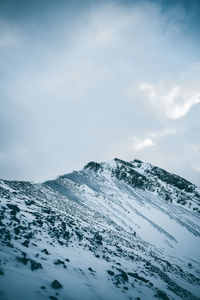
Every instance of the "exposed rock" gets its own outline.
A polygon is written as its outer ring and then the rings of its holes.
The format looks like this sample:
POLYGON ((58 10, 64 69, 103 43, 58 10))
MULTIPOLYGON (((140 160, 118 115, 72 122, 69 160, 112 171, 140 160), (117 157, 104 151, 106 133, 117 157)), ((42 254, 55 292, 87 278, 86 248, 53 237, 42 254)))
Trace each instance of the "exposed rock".
POLYGON ((56 279, 51 283, 51 287, 55 289, 59 289, 63 287, 61 283, 57 280, 56 279))

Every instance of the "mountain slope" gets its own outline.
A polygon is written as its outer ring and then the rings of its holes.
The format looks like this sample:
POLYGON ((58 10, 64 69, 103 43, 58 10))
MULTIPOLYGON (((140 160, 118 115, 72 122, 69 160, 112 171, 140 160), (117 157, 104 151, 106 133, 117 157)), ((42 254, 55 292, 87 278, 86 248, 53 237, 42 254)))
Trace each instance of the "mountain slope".
POLYGON ((200 289, 199 255, 200 251, 200 238, 199 207, 200 199, 199 188, 182 178, 146 163, 136 160, 129 162, 116 159, 106 163, 89 162, 81 171, 61 176, 56 179, 39 184, 23 182, 0 180, 1 213, 0 218, 0 236, 1 240, 0 253, 0 299, 6 299, 82 299, 195 299, 199 299, 200 289))

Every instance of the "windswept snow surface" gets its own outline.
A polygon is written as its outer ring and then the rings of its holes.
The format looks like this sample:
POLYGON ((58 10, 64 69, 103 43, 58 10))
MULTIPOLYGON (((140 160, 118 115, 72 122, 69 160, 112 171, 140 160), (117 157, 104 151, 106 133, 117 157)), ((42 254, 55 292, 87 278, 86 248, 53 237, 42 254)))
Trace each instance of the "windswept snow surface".
POLYGON ((0 299, 14 300, 57 299, 72 299, 76 300, 95 299, 109 300, 114 299, 200 299, 200 236, 199 207, 200 199, 199 188, 182 178, 146 163, 137 160, 126 162, 119 159, 115 159, 109 162, 101 163, 89 162, 83 170, 61 176, 56 179, 39 184, 33 184, 28 182, 6 181, 0 180, 0 200, 1 204, 0 219, 0 299))

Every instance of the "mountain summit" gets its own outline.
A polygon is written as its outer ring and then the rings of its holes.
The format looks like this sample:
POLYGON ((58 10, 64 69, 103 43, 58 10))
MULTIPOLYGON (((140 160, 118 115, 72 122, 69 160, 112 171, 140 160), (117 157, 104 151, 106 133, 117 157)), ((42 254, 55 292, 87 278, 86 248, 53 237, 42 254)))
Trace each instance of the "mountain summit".
POLYGON ((0 216, 0 298, 12 300, 59 299, 90 300, 99 299, 105 300, 116 299, 199 299, 200 289, 199 263, 200 255, 200 224, 199 220, 200 206, 200 188, 179 176, 136 159, 128 162, 116 158, 106 163, 89 162, 82 170, 60 176, 56 179, 37 184, 28 182, 0 180, 0 201, 1 205, 0 216))

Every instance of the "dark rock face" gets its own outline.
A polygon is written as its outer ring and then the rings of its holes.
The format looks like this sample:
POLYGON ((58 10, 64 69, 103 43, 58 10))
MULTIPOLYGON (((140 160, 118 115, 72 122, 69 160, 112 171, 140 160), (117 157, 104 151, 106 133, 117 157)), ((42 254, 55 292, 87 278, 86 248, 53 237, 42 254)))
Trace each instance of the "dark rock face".
POLYGON ((57 280, 54 280, 51 285, 51 287, 55 289, 59 289, 63 287, 61 283, 57 280))
POLYGON ((102 170, 102 168, 101 164, 100 164, 96 162, 90 161, 92 162, 90 162, 83 168, 86 169, 92 170, 96 172, 100 170, 102 170))
POLYGON ((113 160, 121 165, 128 167, 133 168, 133 166, 131 162, 127 162, 123 160, 116 158, 113 160))
POLYGON ((148 180, 145 176, 130 168, 128 169, 124 167, 117 167, 116 170, 113 170, 112 175, 113 177, 114 175, 117 179, 122 180, 126 183, 132 186, 132 187, 143 188, 147 187, 149 184, 148 180))
POLYGON ((46 255, 50 255, 50 254, 46 248, 41 251, 42 252, 46 254, 46 255))
POLYGON ((121 269, 116 269, 120 272, 114 276, 114 284, 118 285, 120 284, 124 284, 128 282, 129 281, 127 273, 123 270, 121 269))
POLYGON ((157 298, 165 300, 170 300, 165 292, 163 291, 158 290, 155 296, 157 298))
POLYGON ((103 237, 98 233, 100 232, 95 232, 94 237, 95 244, 96 243, 100 245, 104 244, 102 243, 103 239, 103 237))
POLYGON ((110 276, 114 276, 115 273, 113 271, 109 270, 107 270, 107 272, 110 276))
POLYGON ((27 256, 26 253, 21 254, 24 256, 20 257, 16 257, 16 260, 24 264, 24 265, 28 265, 27 264, 29 260, 26 256, 27 256))
POLYGON ((185 190, 185 191, 190 193, 194 192, 195 188, 195 186, 188 181, 183 178, 179 177, 178 175, 172 174, 160 168, 156 167, 152 167, 151 171, 149 173, 156 176, 162 181, 174 186, 181 190, 185 190))
POLYGON ((136 273, 129 272, 128 275, 141 281, 145 283, 148 283, 150 281, 146 279, 145 278, 140 276, 136 273))
POLYGON ((38 269, 42 269, 43 268, 41 263, 39 263, 31 259, 30 258, 31 270, 33 271, 38 269))
POLYGON ((45 286, 41 286, 42 291, 43 290, 47 288, 45 286))
POLYGON ((93 273, 95 273, 95 271, 90 267, 89 266, 88 270, 93 273))
POLYGON ((11 209, 12 212, 13 210, 13 214, 17 214, 15 213, 20 212, 20 210, 17 205, 9 204, 6 205, 11 209))
POLYGON ((4 275, 4 273, 3 269, 0 269, 0 275, 4 275))
POLYGON ((115 158, 115 162, 117 162, 117 167, 113 169, 112 168, 112 172, 111 176, 115 177, 119 180, 123 180, 126 183, 133 187, 144 189, 144 188, 148 188, 150 187, 150 183, 147 177, 140 173, 135 170, 132 163, 126 162, 122 160, 115 158))
POLYGON ((134 161, 132 162, 142 164, 142 161, 138 159, 134 159, 134 161))
POLYGON ((16 259, 17 261, 23 263, 21 264, 28 265, 26 264, 30 263, 30 267, 32 271, 36 270, 41 269, 43 268, 41 263, 35 261, 35 260, 28 258, 26 253, 24 252, 22 252, 22 257, 16 257, 16 259))
POLYGON ((28 247, 29 247, 29 240, 25 240, 22 244, 23 246, 28 247))

